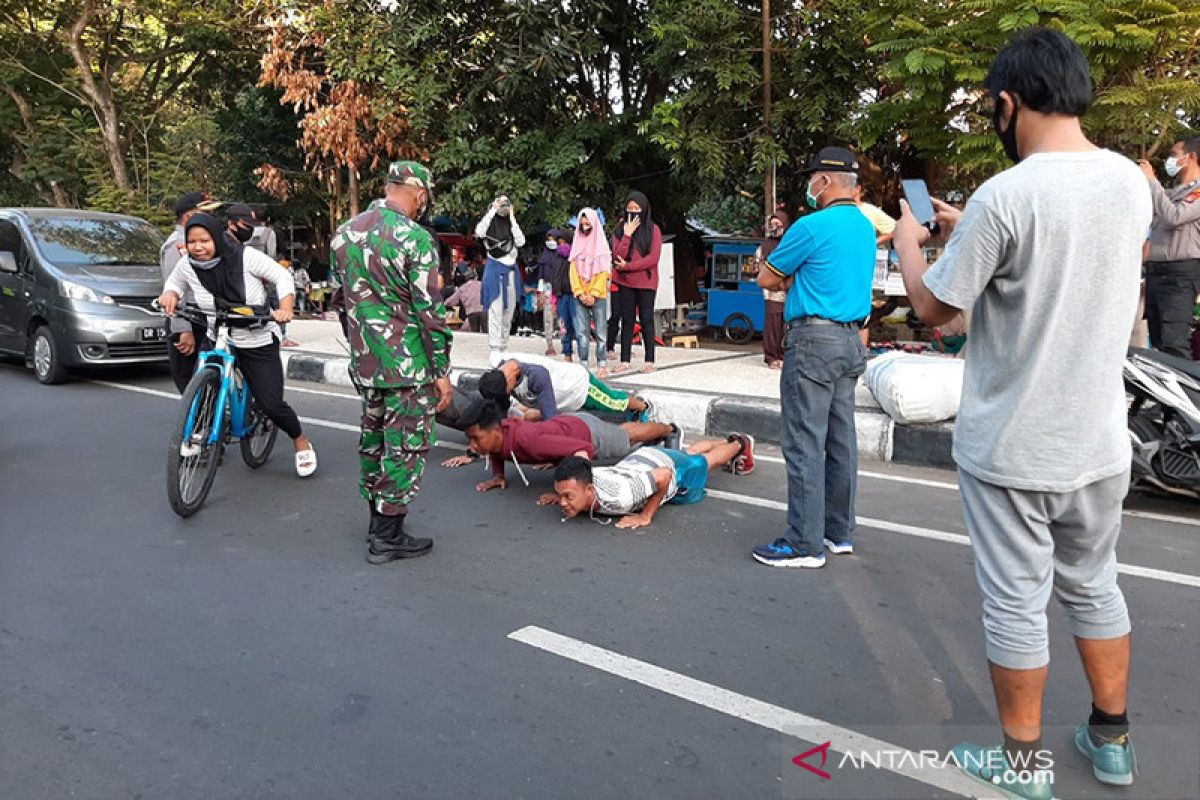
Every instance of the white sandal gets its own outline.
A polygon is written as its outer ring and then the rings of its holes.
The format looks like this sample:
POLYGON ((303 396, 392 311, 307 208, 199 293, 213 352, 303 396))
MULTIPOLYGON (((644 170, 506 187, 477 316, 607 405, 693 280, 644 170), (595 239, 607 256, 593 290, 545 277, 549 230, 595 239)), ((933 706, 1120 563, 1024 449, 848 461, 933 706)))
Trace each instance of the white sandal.
POLYGON ((304 450, 296 451, 295 456, 295 467, 297 475, 302 478, 310 476, 317 470, 317 461, 315 450, 311 447, 304 450))

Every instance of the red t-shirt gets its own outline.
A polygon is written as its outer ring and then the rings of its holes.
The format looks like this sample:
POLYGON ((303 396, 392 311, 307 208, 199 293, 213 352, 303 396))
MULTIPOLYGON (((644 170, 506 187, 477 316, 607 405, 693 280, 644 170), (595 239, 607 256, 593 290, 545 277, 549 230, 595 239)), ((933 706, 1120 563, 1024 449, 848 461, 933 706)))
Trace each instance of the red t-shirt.
POLYGON ((501 422, 503 437, 503 449, 499 457, 493 457, 491 466, 494 476, 503 478, 505 463, 514 457, 521 463, 557 463, 581 451, 586 452, 590 458, 595 456, 596 451, 588 425, 578 418, 568 415, 559 415, 550 420, 531 422, 519 419, 506 419, 501 422))

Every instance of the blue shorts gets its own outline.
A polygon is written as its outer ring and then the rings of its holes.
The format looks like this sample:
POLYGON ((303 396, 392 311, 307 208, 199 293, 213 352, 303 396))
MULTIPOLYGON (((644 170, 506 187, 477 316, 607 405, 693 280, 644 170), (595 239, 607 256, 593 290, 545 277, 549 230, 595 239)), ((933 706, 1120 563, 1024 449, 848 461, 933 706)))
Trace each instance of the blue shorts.
POLYGON ((668 503, 681 505, 697 503, 704 498, 708 474, 708 462, 703 456, 687 453, 679 450, 664 448, 658 448, 672 459, 674 465, 677 493, 668 503))

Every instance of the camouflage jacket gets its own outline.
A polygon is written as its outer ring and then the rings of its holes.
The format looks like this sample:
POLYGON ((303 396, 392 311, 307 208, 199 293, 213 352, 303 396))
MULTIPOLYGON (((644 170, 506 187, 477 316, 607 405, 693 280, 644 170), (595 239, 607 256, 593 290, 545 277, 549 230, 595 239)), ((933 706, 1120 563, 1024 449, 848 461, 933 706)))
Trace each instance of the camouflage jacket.
POLYGON ((430 234, 393 205, 377 199, 362 213, 340 226, 331 241, 331 280, 342 287, 351 355, 351 376, 359 386, 380 388, 422 386, 449 374, 452 333, 446 323, 446 314, 438 284, 438 247, 430 234))

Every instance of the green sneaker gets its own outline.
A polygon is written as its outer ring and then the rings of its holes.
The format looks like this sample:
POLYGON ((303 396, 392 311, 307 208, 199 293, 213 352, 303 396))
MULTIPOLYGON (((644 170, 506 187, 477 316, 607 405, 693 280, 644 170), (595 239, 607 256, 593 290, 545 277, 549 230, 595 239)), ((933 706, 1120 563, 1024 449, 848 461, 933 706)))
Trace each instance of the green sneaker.
POLYGON ((967 743, 962 743, 953 748, 953 754, 959 767, 970 777, 988 786, 1013 800, 1053 800, 1052 775, 1045 779, 1042 773, 1014 771, 1009 766, 1002 746, 984 747, 967 743))
POLYGON ((1124 786, 1131 785, 1136 768, 1136 759, 1132 743, 1128 732, 1111 741, 1106 741, 1098 747, 1093 744, 1088 732, 1088 726, 1085 722, 1077 727, 1074 740, 1077 750, 1092 763, 1095 778, 1105 784, 1124 786))

